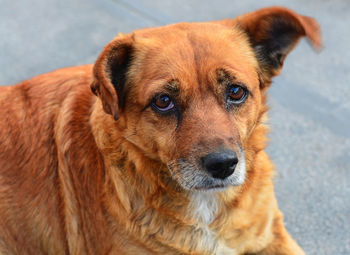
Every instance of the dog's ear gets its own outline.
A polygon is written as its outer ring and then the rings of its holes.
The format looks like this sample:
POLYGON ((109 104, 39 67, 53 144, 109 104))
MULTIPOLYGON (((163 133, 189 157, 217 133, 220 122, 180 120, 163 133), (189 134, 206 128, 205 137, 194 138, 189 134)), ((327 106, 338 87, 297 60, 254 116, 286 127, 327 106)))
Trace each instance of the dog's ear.
POLYGON ((124 103, 125 85, 127 81, 127 72, 132 59, 133 49, 133 36, 122 35, 111 42, 107 45, 99 56, 94 65, 93 72, 94 78, 91 87, 92 92, 100 98, 102 102, 104 111, 113 116, 115 120, 118 120, 120 111, 123 109, 124 103))
POLYGON ((301 37, 306 36, 314 47, 320 51, 322 45, 320 28, 317 22, 312 18, 300 15, 286 8, 280 7, 270 7, 262 9, 240 16, 233 20, 223 20, 218 22, 222 24, 232 26, 237 26, 244 30, 248 36, 258 59, 263 72, 267 75, 271 77, 279 74, 286 56, 296 45, 298 41, 301 37))

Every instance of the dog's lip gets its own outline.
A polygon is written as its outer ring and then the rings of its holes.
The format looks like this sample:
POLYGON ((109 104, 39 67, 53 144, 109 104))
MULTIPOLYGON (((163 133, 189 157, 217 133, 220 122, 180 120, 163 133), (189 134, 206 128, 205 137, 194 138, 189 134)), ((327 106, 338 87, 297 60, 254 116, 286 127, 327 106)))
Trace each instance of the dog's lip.
POLYGON ((223 184, 217 184, 208 186, 204 186, 194 187, 194 190, 201 191, 211 190, 220 189, 220 190, 222 189, 226 189, 228 186, 222 183, 223 184))

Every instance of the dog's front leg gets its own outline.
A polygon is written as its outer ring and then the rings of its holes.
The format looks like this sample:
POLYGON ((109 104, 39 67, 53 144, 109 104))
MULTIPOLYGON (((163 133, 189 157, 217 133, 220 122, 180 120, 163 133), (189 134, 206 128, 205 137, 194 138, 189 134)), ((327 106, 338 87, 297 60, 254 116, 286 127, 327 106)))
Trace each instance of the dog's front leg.
POLYGON ((283 218, 282 213, 278 212, 276 217, 272 226, 273 235, 273 239, 272 240, 267 247, 257 254, 258 255, 305 255, 304 251, 301 248, 291 236, 286 229, 283 223, 283 218))

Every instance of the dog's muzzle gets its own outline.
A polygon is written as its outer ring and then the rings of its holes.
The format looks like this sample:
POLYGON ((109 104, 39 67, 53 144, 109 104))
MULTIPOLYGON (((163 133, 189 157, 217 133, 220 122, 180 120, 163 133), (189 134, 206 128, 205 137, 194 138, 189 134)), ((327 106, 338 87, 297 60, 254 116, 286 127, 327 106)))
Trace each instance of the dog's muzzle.
POLYGON ((199 158, 193 157, 186 157, 168 162, 168 167, 172 176, 181 186, 187 190, 221 190, 231 186, 238 186, 243 184, 245 180, 246 169, 244 151, 239 147, 238 152, 224 148, 217 150, 199 158))

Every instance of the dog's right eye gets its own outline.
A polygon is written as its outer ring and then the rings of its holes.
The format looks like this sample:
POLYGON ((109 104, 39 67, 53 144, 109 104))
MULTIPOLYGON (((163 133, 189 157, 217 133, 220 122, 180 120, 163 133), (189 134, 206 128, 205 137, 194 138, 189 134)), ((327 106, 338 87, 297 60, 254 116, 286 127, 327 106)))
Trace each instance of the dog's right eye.
POLYGON ((170 96, 166 94, 161 94, 154 97, 152 104, 153 109, 161 113, 166 113, 172 111, 175 107, 174 103, 170 96))

